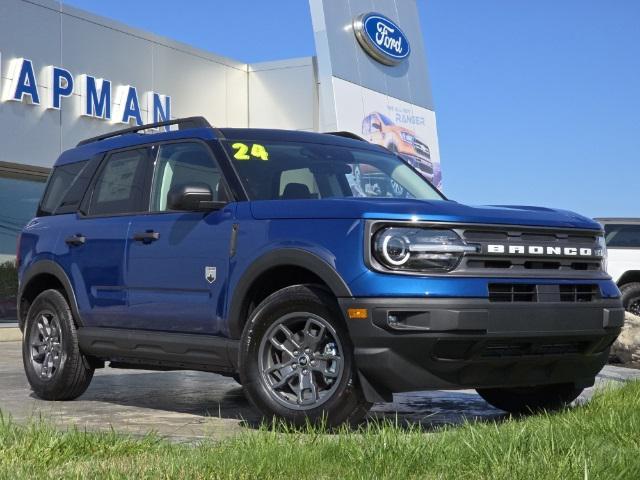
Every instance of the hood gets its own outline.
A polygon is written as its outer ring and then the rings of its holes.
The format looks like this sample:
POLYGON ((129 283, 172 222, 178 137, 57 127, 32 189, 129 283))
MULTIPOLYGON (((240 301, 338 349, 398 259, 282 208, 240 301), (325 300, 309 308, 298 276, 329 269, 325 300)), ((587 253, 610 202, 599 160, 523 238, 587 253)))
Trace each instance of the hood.
POLYGON ((600 230, 602 226, 593 220, 570 211, 530 206, 468 206, 452 201, 436 200, 388 199, 356 198, 334 199, 251 201, 251 209, 253 216, 258 219, 328 219, 332 218, 349 219, 413 220, 464 223, 524 225, 534 226, 576 228, 600 230))

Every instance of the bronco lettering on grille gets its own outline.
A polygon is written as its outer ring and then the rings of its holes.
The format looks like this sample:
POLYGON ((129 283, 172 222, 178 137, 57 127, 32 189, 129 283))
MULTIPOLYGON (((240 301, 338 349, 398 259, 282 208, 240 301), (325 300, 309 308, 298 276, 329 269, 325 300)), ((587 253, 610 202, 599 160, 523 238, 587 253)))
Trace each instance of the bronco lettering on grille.
POLYGON ((486 253, 491 254, 520 255, 533 255, 556 256, 579 256, 584 257, 601 256, 599 250, 595 251, 591 248, 577 247, 566 246, 568 247, 524 245, 512 245, 488 244, 486 247, 486 253))

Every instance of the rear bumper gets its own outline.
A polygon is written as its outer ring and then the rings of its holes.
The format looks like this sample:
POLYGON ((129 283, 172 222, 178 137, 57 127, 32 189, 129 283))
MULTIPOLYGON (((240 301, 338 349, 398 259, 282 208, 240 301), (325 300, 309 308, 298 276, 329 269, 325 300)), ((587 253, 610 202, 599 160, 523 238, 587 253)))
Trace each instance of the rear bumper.
POLYGON ((392 392, 434 389, 528 386, 568 382, 584 386, 590 385, 607 360, 610 346, 617 337, 624 322, 624 311, 619 299, 572 303, 496 303, 483 299, 352 298, 340 300, 354 346, 356 362, 364 390, 370 400, 390 399, 392 392), (347 314, 348 308, 367 308, 368 319, 349 320, 347 314))

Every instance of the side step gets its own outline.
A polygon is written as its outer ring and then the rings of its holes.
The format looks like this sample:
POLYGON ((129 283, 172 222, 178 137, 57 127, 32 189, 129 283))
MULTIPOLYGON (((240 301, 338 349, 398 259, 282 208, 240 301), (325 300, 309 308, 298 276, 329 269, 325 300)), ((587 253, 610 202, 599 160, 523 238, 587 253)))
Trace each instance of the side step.
POLYGON ((158 367, 160 369, 178 369, 217 372, 235 372, 237 368, 239 341, 210 335, 204 335, 95 327, 80 327, 78 333, 80 350, 85 354, 118 364, 135 364, 158 367))

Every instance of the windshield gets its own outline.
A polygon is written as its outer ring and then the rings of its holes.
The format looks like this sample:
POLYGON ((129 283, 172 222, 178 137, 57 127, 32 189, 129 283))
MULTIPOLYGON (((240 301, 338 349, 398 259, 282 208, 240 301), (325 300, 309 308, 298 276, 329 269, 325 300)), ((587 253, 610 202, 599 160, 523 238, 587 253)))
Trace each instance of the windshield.
POLYGON ((301 142, 268 142, 256 143, 249 141, 230 140, 223 142, 251 200, 308 199, 365 197, 386 198, 405 198, 429 200, 442 200, 443 196, 419 174, 397 156, 386 152, 301 142))

